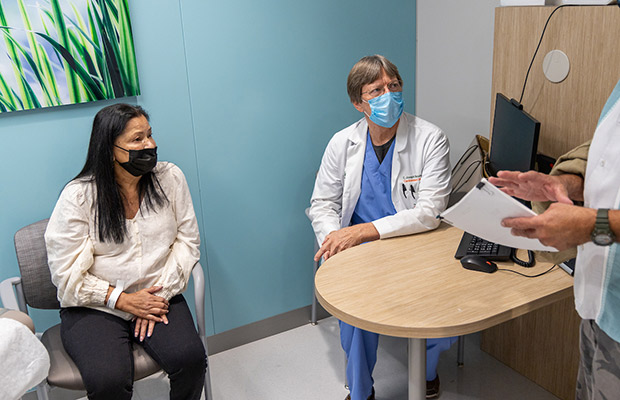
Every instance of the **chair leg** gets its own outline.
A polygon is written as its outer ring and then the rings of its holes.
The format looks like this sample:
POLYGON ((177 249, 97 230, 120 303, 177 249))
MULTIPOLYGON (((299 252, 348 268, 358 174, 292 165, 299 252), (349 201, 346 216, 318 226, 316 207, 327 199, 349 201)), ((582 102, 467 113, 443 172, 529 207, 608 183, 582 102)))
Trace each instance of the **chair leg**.
POLYGON ((197 328, 199 335, 204 347, 207 358, 207 367, 205 373, 205 378, 204 391, 206 400, 212 400, 212 394, 210 376, 210 367, 208 357, 208 349, 206 336, 205 317, 205 279, 203 270, 199 262, 197 262, 192 270, 192 275, 194 282, 194 289, 195 305, 197 328))
POLYGON ((310 322, 312 326, 317 324, 317 300, 315 292, 314 280, 314 276, 315 276, 318 269, 318 262, 314 262, 313 286, 313 290, 312 294, 313 298, 311 309, 311 318, 310 322))
POLYGON ((346 371, 347 373, 348 360, 346 356, 346 353, 344 353, 344 385, 345 389, 349 390, 347 375, 346 371))
POLYGON ((458 345, 457 360, 457 364, 459 367, 463 367, 464 363, 464 345, 465 345, 464 341, 464 337, 463 335, 458 337, 458 345))
POLYGON ((205 385, 204 389, 205 393, 205 400, 213 400, 212 390, 210 377, 209 368, 210 370, 209 366, 206 371, 205 378, 205 385))
MULTIPOLYGON (((314 278, 319 267, 319 261, 314 261, 314 269, 312 283, 312 293, 313 299, 311 309, 311 317, 310 322, 313 326, 317 324, 317 299, 315 293, 315 291, 314 278)), ((315 239, 314 252, 315 255, 319 248, 317 243, 315 239)))
POLYGON ((201 339, 203 343, 205 350, 206 355, 207 353, 207 367, 205 373, 205 381, 204 386, 205 400, 213 400, 212 389, 210 377, 210 368, 211 370, 210 362, 208 359, 208 350, 206 337, 202 336, 201 339))
POLYGON ((49 392, 50 388, 45 379, 43 382, 36 386, 36 390, 37 398, 39 400, 49 400, 49 392))

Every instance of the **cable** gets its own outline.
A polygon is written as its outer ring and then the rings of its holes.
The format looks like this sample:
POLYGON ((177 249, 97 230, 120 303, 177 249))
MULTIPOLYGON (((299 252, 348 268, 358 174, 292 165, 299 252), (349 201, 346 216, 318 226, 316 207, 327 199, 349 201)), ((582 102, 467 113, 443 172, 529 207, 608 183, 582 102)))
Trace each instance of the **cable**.
POLYGON ((503 271, 512 272, 519 275, 529 278, 533 278, 541 276, 548 273, 552 270, 558 265, 556 264, 554 264, 551 268, 544 272, 534 275, 528 275, 509 269, 498 269, 498 271, 503 271))
POLYGON ((551 18, 558 9, 565 7, 572 6, 576 6, 574 5, 565 4, 557 7, 552 11, 547 20, 545 24, 539 41, 535 51, 528 69, 526 75, 524 83, 519 102, 521 105, 525 90, 525 89, 529 75, 531 69, 534 61, 543 39, 548 24, 551 18))
POLYGON ((492 176, 492 171, 490 165, 489 153, 487 152, 483 152, 482 160, 483 164, 482 167, 482 171, 483 177, 488 178, 491 174, 492 176))
POLYGON ((510 259, 518 265, 528 268, 535 266, 535 259, 534 252, 530 250, 527 250, 528 256, 528 260, 527 262, 519 259, 516 254, 517 250, 513 248, 511 250, 510 259))
POLYGON ((469 152, 472 150, 477 148, 479 146, 477 145, 473 145, 466 149, 465 151, 461 156, 457 162, 452 170, 452 174, 454 174, 455 170, 461 166, 460 164, 464 163, 464 158, 468 158, 473 152, 469 152))
MULTIPOLYGON (((566 7, 582 6, 584 5, 570 4, 564 4, 555 8, 548 17, 543 29, 541 36, 536 49, 533 56, 526 75, 523 87, 519 101, 519 104, 521 104, 523 99, 525 89, 529 75, 531 69, 535 58, 542 42, 547 26, 551 18, 556 11, 561 8, 566 7)), ((620 0, 617 0, 616 3, 620 8, 620 0)), ((613 3, 608 5, 614 5, 613 3)))
POLYGON ((457 187, 455 186, 462 182, 461 181, 469 169, 475 164, 480 164, 482 160, 475 160, 466 167, 465 171, 454 185, 455 187, 452 191, 452 193, 457 192, 466 184, 473 175, 475 173, 476 169, 474 167, 471 171, 469 175, 465 180, 460 186, 457 187))

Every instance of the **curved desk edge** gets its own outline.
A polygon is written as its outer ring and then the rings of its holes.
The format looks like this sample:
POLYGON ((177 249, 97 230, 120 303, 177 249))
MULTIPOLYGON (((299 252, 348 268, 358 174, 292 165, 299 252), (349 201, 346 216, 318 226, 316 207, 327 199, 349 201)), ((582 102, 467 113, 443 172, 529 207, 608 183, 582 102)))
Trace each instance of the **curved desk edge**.
POLYGON ((518 307, 490 317, 466 324, 457 325, 438 328, 407 328, 400 326, 388 325, 370 322, 342 312, 331 305, 323 298, 318 290, 314 290, 317 298, 326 311, 335 317, 349 324, 368 331, 390 336, 408 338, 438 338, 464 335, 481 331, 518 317, 556 302, 570 297, 573 292, 573 288, 569 287, 562 290, 518 307))

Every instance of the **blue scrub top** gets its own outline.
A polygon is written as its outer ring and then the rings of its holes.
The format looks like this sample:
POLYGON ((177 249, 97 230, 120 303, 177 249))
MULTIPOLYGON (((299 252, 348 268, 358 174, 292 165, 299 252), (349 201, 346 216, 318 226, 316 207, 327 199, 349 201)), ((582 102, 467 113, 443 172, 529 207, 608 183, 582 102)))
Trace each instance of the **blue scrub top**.
POLYGON ((397 214, 391 197, 391 179, 392 161, 394 149, 394 140, 383 160, 380 164, 374 149, 369 133, 367 133, 367 141, 362 176, 360 197, 359 198, 351 220, 351 225, 370 222, 387 216, 397 214))

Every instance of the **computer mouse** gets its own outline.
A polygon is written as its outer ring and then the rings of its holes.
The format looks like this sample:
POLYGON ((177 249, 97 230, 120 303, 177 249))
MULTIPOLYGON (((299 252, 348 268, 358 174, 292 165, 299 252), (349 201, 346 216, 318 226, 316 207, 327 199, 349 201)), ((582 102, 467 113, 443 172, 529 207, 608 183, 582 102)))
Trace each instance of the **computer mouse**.
POLYGON ((472 270, 490 273, 497 271, 497 266, 494 262, 487 260, 481 256, 473 255, 467 255, 461 258, 461 263, 464 268, 472 270))

